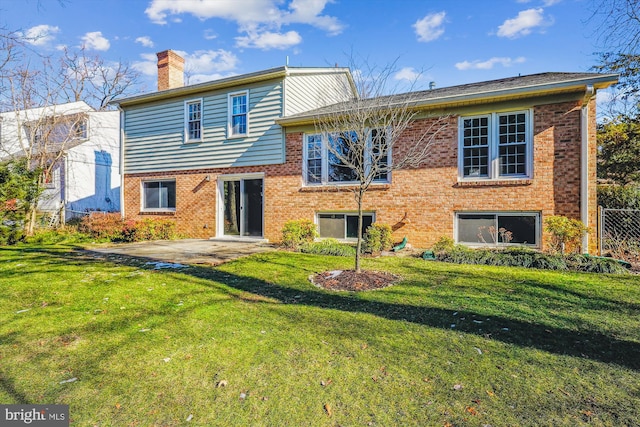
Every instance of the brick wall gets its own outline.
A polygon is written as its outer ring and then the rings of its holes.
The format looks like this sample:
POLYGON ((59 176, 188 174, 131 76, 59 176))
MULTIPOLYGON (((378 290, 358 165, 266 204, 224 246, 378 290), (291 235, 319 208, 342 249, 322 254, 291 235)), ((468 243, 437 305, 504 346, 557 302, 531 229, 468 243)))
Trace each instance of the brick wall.
MULTIPOLYGON (((534 107, 534 175, 532 179, 510 181, 458 183, 457 156, 457 117, 448 118, 448 127, 431 143, 429 160, 418 169, 393 171, 391 184, 373 185, 364 197, 364 210, 375 211, 377 221, 389 224, 395 229, 394 238, 399 241, 405 235, 414 246, 427 247, 442 236, 454 237, 454 212, 459 211, 528 211, 541 212, 543 217, 549 215, 563 215, 580 219, 580 113, 581 101, 575 101, 534 107)), ((265 225, 264 236, 271 241, 279 241, 282 227, 287 220, 304 218, 313 220, 317 211, 353 211, 357 209, 352 192, 345 187, 302 187, 302 132, 286 134, 286 163, 273 166, 202 170, 156 174, 125 175, 125 212, 127 217, 147 217, 140 213, 140 183, 142 179, 175 177, 177 188, 176 213, 165 215, 175 218, 179 232, 192 237, 215 237, 217 179, 222 174, 264 173, 264 199, 265 225)), ((590 105, 590 131, 593 136, 590 147, 592 155, 590 217, 595 230, 595 107, 590 105)), ((407 138, 419 134, 429 127, 435 119, 423 119, 413 123, 402 137, 407 138)), ((402 140, 395 153, 402 152, 402 140)), ((543 244, 549 236, 543 235, 543 244)))

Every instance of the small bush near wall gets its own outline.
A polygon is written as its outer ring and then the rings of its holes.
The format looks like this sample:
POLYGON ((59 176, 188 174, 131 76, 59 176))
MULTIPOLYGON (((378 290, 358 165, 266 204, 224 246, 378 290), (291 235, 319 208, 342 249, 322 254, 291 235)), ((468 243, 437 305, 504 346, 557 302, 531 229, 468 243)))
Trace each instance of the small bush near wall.
POLYGON ((291 220, 286 222, 282 231, 282 243, 284 247, 291 249, 297 249, 302 245, 306 243, 312 243, 318 235, 316 226, 312 221, 304 219, 299 220, 291 220))
POLYGON ((118 242, 131 242, 149 240, 166 240, 173 239, 177 237, 175 230, 176 226, 174 221, 165 219, 145 219, 140 221, 132 220, 123 221, 118 213, 108 213, 110 214, 92 215, 84 217, 81 222, 79 228, 80 231, 89 235, 94 239, 118 242))
POLYGON ((337 239, 328 238, 318 242, 308 242, 303 244, 299 247, 300 252, 323 255, 344 256, 348 256, 350 257, 355 256, 356 250, 352 245, 341 243, 337 239))
POLYGON ((581 221, 574 219, 570 219, 563 216, 548 216, 544 221, 546 231, 552 234, 552 241, 550 247, 551 252, 568 253, 579 253, 583 235, 588 232, 588 228, 581 221))
POLYGON ((514 266, 543 269, 605 273, 625 273, 629 271, 614 259, 601 258, 578 254, 567 255, 542 253, 531 249, 523 248, 510 248, 501 250, 493 249, 473 249, 460 245, 432 249, 437 260, 447 262, 461 264, 476 264, 500 266, 514 266))
POLYGON ((383 251, 389 250, 393 247, 392 234, 392 230, 389 225, 380 223, 375 223, 367 228, 364 238, 364 246, 365 252, 373 253, 383 251))

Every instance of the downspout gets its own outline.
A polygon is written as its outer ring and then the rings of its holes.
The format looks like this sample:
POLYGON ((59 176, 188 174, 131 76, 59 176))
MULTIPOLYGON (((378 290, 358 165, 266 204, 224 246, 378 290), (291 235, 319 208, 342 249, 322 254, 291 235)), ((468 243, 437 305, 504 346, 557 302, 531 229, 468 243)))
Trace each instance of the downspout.
POLYGON ((62 185, 63 185, 62 194, 62 203, 61 222, 64 226, 66 223, 66 213, 67 215, 66 209, 68 202, 68 194, 69 172, 69 164, 68 153, 63 154, 64 163, 64 177, 62 185))
POLYGON ((119 122, 120 126, 119 139, 119 163, 120 183, 120 187, 119 191, 120 195, 120 207, 121 217, 124 221, 125 215, 125 210, 124 187, 124 174, 125 170, 124 163, 124 127, 125 113, 118 103, 117 107, 120 113, 120 118, 119 122))
MULTIPOLYGON (((580 201, 581 220, 585 226, 589 226, 589 135, 589 105, 590 101, 595 95, 595 90, 593 85, 587 85, 585 89, 585 93, 582 104, 581 113, 581 178, 580 201)), ((588 253, 589 249, 589 234, 585 233, 582 239, 582 253, 588 253)))

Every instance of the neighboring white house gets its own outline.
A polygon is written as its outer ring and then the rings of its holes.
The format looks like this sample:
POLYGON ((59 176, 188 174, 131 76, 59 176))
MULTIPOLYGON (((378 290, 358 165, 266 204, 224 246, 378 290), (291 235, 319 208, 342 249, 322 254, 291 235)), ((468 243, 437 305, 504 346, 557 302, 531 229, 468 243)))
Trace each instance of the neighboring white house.
POLYGON ((47 151, 58 150, 61 154, 45 180, 45 187, 38 204, 39 212, 60 213, 62 218, 66 220, 90 211, 120 211, 119 136, 119 111, 96 111, 83 101, 70 103, 18 111, 0 113, 0 159, 24 156, 25 151, 35 148, 33 139, 37 144, 43 129, 47 130, 47 138, 65 140, 56 148, 49 147, 47 151), (70 118, 63 121, 59 118, 70 118))

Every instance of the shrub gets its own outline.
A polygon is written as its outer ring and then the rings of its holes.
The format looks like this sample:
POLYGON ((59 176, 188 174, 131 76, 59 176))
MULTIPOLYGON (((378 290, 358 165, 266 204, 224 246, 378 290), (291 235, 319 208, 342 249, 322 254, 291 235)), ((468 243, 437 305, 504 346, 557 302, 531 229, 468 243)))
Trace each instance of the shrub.
POLYGON ((123 222, 119 213, 108 213, 102 214, 93 213, 82 218, 79 228, 80 232, 88 234, 93 238, 99 240, 117 241, 122 240, 122 228, 123 222))
POLYGON ((392 236, 392 230, 389 225, 380 223, 374 223, 367 228, 364 238, 364 248, 365 252, 378 252, 391 249, 393 245, 392 236))
POLYGON ((64 228, 52 229, 40 229, 36 230, 33 236, 30 236, 24 239, 27 243, 31 243, 47 245, 60 244, 69 244, 84 243, 90 241, 90 236, 87 234, 79 232, 76 227, 70 226, 64 228))
POLYGON ((286 222, 282 231, 282 243, 285 248, 296 249, 306 243, 312 243, 318 235, 315 224, 312 221, 305 219, 299 220, 291 220, 286 222))
POLYGON ((544 219, 546 231, 552 234, 551 250, 557 252, 563 253, 568 252, 578 252, 580 249, 581 239, 588 229, 581 221, 574 219, 570 219, 563 216, 550 216, 544 219))
POLYGON ((450 248, 435 252, 437 259, 441 261, 460 264, 475 264, 499 266, 515 266, 550 270, 594 272, 603 273, 621 273, 628 271, 614 259, 598 257, 591 257, 587 255, 577 254, 564 255, 556 254, 547 254, 526 248, 509 248, 504 250, 490 249, 473 249, 460 245, 456 245, 450 248))
POLYGON ((640 187, 628 185, 627 186, 615 185, 599 185, 597 188, 597 195, 598 205, 611 209, 631 209, 640 210, 640 187))
POLYGON ((348 244, 341 243, 337 240, 332 238, 328 238, 318 242, 308 242, 301 245, 299 249, 301 252, 306 253, 322 255, 345 256, 351 257, 355 256, 356 250, 354 247, 348 244))
POLYGON ((22 224, 16 221, 8 220, 0 222, 0 245, 13 245, 21 241, 25 238, 24 230, 22 224))
POLYGON ((455 243, 453 239, 449 237, 443 236, 432 246, 431 250, 436 254, 451 250, 455 247, 455 243))
POLYGON ((155 219, 149 218, 138 221, 130 219, 123 221, 118 213, 100 214, 95 214, 84 217, 81 222, 79 227, 80 231, 89 235, 94 239, 121 242, 133 242, 147 240, 167 240, 176 238, 175 225, 174 221, 167 219, 155 219))

